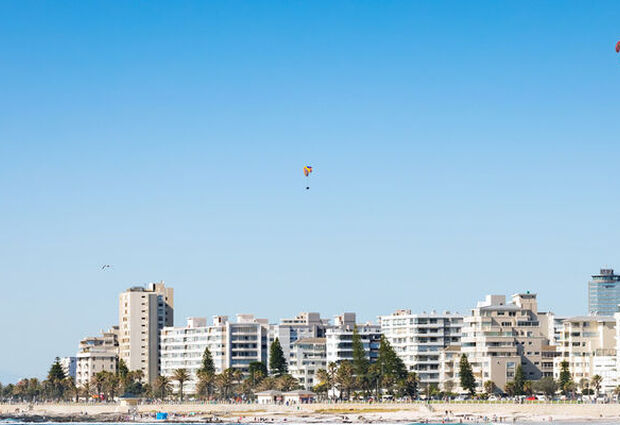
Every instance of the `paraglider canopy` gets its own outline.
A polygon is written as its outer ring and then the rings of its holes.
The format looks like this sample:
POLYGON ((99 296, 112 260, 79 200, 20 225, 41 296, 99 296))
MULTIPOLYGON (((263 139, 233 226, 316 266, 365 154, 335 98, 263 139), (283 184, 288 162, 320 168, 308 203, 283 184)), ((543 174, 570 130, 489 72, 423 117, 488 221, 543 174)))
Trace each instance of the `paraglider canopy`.
POLYGON ((620 42, 619 40, 616 44, 615 49, 615 50, 618 54, 620 51, 620 42))
MULTIPOLYGON (((307 180, 308 182, 310 173, 313 171, 312 166, 308 165, 303 168, 303 172, 306 178, 306 182, 307 180)), ((307 185, 305 190, 309 190, 309 185, 307 185)))

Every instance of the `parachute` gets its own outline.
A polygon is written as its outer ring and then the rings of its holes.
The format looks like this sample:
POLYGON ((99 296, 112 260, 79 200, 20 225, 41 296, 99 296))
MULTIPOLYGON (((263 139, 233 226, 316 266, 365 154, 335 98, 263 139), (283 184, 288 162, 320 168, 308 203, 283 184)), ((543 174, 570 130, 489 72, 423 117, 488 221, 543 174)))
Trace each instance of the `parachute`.
POLYGON ((308 183, 309 177, 312 172, 313 171, 312 166, 308 165, 303 167, 303 172, 306 178, 306 190, 310 190, 308 189, 310 188, 308 183))
POLYGON ((616 44, 615 49, 616 53, 620 53, 620 42, 619 40, 616 44))

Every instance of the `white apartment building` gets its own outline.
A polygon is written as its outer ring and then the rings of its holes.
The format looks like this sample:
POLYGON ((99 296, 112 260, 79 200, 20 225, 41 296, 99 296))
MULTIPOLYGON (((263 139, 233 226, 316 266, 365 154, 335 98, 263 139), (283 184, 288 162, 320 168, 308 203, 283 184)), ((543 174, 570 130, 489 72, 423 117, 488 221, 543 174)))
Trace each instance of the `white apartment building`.
POLYGON ((410 310, 398 310, 392 314, 378 317, 382 333, 403 361, 409 371, 416 371, 421 385, 440 385, 440 354, 443 349, 449 346, 459 346, 461 342, 461 329, 463 325, 463 316, 448 312, 440 313, 434 312, 428 313, 412 314, 410 310))
POLYGON ((611 395, 619 384, 617 362, 616 349, 606 351, 602 350, 596 351, 593 361, 593 376, 598 375, 602 377, 600 392, 611 395))
POLYGON ((269 324, 267 319, 259 319, 250 314, 238 314, 236 324, 226 321, 224 325, 226 329, 227 344, 227 366, 236 369, 238 369, 245 373, 249 372, 249 364, 258 361, 268 365, 269 339, 269 324))
POLYGON ((77 357, 73 356, 67 356, 69 357, 64 357, 60 359, 60 364, 66 376, 71 378, 75 381, 76 377, 77 365, 77 357))
MULTIPOLYGON (((227 316, 214 316, 212 325, 207 325, 206 318, 189 318, 186 327, 165 327, 161 332, 161 374, 165 376, 172 376, 175 370, 182 368, 188 370, 191 379, 186 383, 185 392, 190 393, 195 392, 197 381, 197 372, 202 365, 202 357, 206 348, 211 352, 216 372, 220 373, 227 368, 239 369, 246 373, 251 362, 259 361, 268 364, 268 342, 269 326, 266 319, 256 319, 253 315, 245 314, 238 314, 236 323, 230 322, 227 316)), ((177 384, 173 382, 175 389, 177 384)))
POLYGON ((354 329, 356 328, 370 362, 377 361, 378 353, 381 337, 381 326, 368 323, 364 324, 355 324, 356 318, 355 313, 346 313, 336 316, 334 326, 326 330, 326 353, 327 363, 334 362, 338 363, 344 360, 353 360, 352 340, 354 329))
POLYGON ((103 371, 115 373, 118 365, 118 327, 114 327, 107 331, 102 331, 102 335, 97 337, 87 337, 80 341, 79 346, 79 350, 76 356, 76 364, 75 381, 77 386, 81 387, 88 383, 96 373, 103 371))
POLYGON ((613 366, 616 350, 616 318, 607 316, 577 316, 563 320, 563 329, 557 350, 559 354, 554 360, 554 378, 559 378, 562 362, 567 360, 574 383, 578 383, 583 379, 590 381, 594 375, 598 374, 607 379, 603 384, 604 387, 614 389, 616 381, 613 366))
MULTIPOLYGON (((197 371, 202 367, 202 358, 206 347, 209 347, 213 357, 213 351, 220 352, 219 348, 210 345, 208 340, 209 336, 209 329, 206 318, 188 318, 186 327, 164 327, 161 332, 160 337, 160 353, 161 375, 171 377, 176 369, 186 369, 189 373, 190 379, 185 385, 184 391, 187 393, 194 393, 196 388, 197 380, 197 371)), ((221 362, 216 363, 214 358, 214 364, 219 363, 219 368, 216 367, 216 372, 221 373, 221 362)), ((176 391, 179 383, 172 381, 176 391)))
POLYGON ((296 341, 301 339, 310 338, 324 338, 326 329, 329 325, 329 320, 320 318, 320 313, 312 312, 302 312, 293 318, 285 319, 281 319, 279 325, 270 325, 270 332, 269 343, 278 338, 284 353, 286 359, 290 358, 291 352, 296 341))
POLYGON ((464 317, 464 325, 462 329, 461 348, 452 346, 440 357, 440 379, 442 383, 449 380, 458 385, 458 364, 462 352, 466 355, 472 367, 478 388, 481 390, 485 381, 492 381, 502 391, 508 382, 512 381, 519 363, 527 380, 537 380, 544 376, 546 368, 542 363, 549 364, 548 357, 549 351, 553 352, 549 345, 549 322, 550 314, 538 312, 536 294, 525 293, 513 295, 512 302, 506 304, 506 297, 502 295, 488 295, 485 300, 478 303, 476 308, 472 309, 471 316, 464 317))
POLYGON ((298 380, 300 385, 306 390, 312 390, 314 386, 319 383, 316 377, 317 370, 327 369, 326 342, 326 338, 302 338, 293 343, 293 347, 290 352, 289 363, 289 372, 294 378, 298 380))
POLYGON ((152 383, 160 373, 159 356, 159 332, 166 326, 173 326, 173 289, 165 287, 163 282, 149 284, 145 287, 132 287, 119 295, 119 356, 126 364, 129 370, 141 370, 144 374, 145 382, 152 383))

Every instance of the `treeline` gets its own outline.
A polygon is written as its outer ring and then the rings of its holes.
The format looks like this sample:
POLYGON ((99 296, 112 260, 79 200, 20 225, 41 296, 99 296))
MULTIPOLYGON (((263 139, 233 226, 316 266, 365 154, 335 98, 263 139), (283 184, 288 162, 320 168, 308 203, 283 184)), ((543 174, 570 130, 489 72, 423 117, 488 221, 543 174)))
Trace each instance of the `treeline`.
MULTIPOLYGON (((362 339, 355 328, 352 338, 352 361, 345 360, 337 364, 332 362, 327 365, 327 369, 317 371, 317 377, 320 382, 314 387, 314 391, 329 398, 337 398, 341 400, 347 400, 372 397, 379 399, 384 396, 414 399, 418 394, 419 379, 415 372, 409 372, 405 365, 386 338, 382 336, 377 358, 375 362, 370 361, 363 346, 362 339)), ((426 387, 423 391, 430 392, 437 391, 436 387, 426 387)))
MULTIPOLYGON (((485 398, 495 394, 511 396, 531 396, 535 394, 542 394, 551 398, 559 393, 565 396, 575 398, 578 392, 582 395, 599 395, 603 379, 600 375, 594 375, 590 380, 583 378, 577 383, 573 381, 568 362, 563 360, 560 364, 560 373, 557 381, 552 377, 544 377, 538 380, 527 380, 520 363, 516 368, 513 380, 508 382, 503 389, 497 387, 493 381, 485 381, 482 386, 482 392, 476 393, 477 384, 470 364, 465 354, 462 354, 459 365, 459 376, 461 388, 472 396, 476 396, 480 398, 485 398)), ((614 394, 620 394, 620 385, 614 389, 614 394)), ((453 383, 443 383, 447 387, 452 387, 453 383)))
MULTIPOLYGON (((0 399, 5 400, 30 402, 45 401, 77 401, 81 399, 112 400, 119 396, 130 396, 162 400, 169 399, 183 400, 186 396, 187 384, 192 378, 187 369, 176 369, 171 376, 158 376, 151 385, 145 383, 142 371, 130 371, 121 359, 115 372, 101 371, 95 374, 87 384, 78 387, 71 377, 67 377, 57 357, 50 369, 46 380, 42 381, 35 378, 21 380, 16 384, 0 385, 0 399)), ((405 365, 385 338, 381 339, 378 356, 374 363, 369 360, 358 332, 354 330, 352 341, 352 360, 328 364, 327 369, 317 371, 318 384, 313 389, 319 396, 344 400, 385 396, 417 398, 419 381, 415 373, 407 371, 405 365)), ((289 374, 286 359, 278 339, 270 345, 269 368, 262 362, 249 363, 248 374, 232 367, 217 374, 212 356, 207 347, 204 352, 200 368, 197 373, 195 390, 191 395, 197 400, 231 400, 236 399, 253 400, 257 392, 268 390, 290 391, 301 388, 299 382, 289 374)), ((438 390, 433 387, 423 389, 430 395, 438 390)))

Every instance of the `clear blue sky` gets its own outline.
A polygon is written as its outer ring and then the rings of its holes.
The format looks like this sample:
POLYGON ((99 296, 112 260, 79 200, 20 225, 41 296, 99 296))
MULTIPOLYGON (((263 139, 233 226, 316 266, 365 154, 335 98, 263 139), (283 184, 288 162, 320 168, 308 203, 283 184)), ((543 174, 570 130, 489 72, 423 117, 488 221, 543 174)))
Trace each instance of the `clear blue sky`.
POLYGON ((294 1, 245 2, 75 1, 33 2, 20 0, 0 2, 0 284, 2 288, 0 382, 45 373, 54 356, 75 353, 79 339, 117 323, 117 294, 131 285, 163 279, 176 289, 176 324, 190 316, 251 312, 275 321, 302 311, 319 311, 328 316, 354 310, 365 321, 398 308, 467 310, 489 292, 505 294, 528 290, 538 293, 541 307, 566 315, 586 312, 586 281, 603 264, 620 268, 620 209, 618 164, 620 125, 620 56, 612 50, 620 35, 620 5, 613 1, 584 2, 294 1), (316 168, 307 192, 301 169, 307 162, 316 168), (101 273, 101 264, 112 264, 114 268, 101 273))

